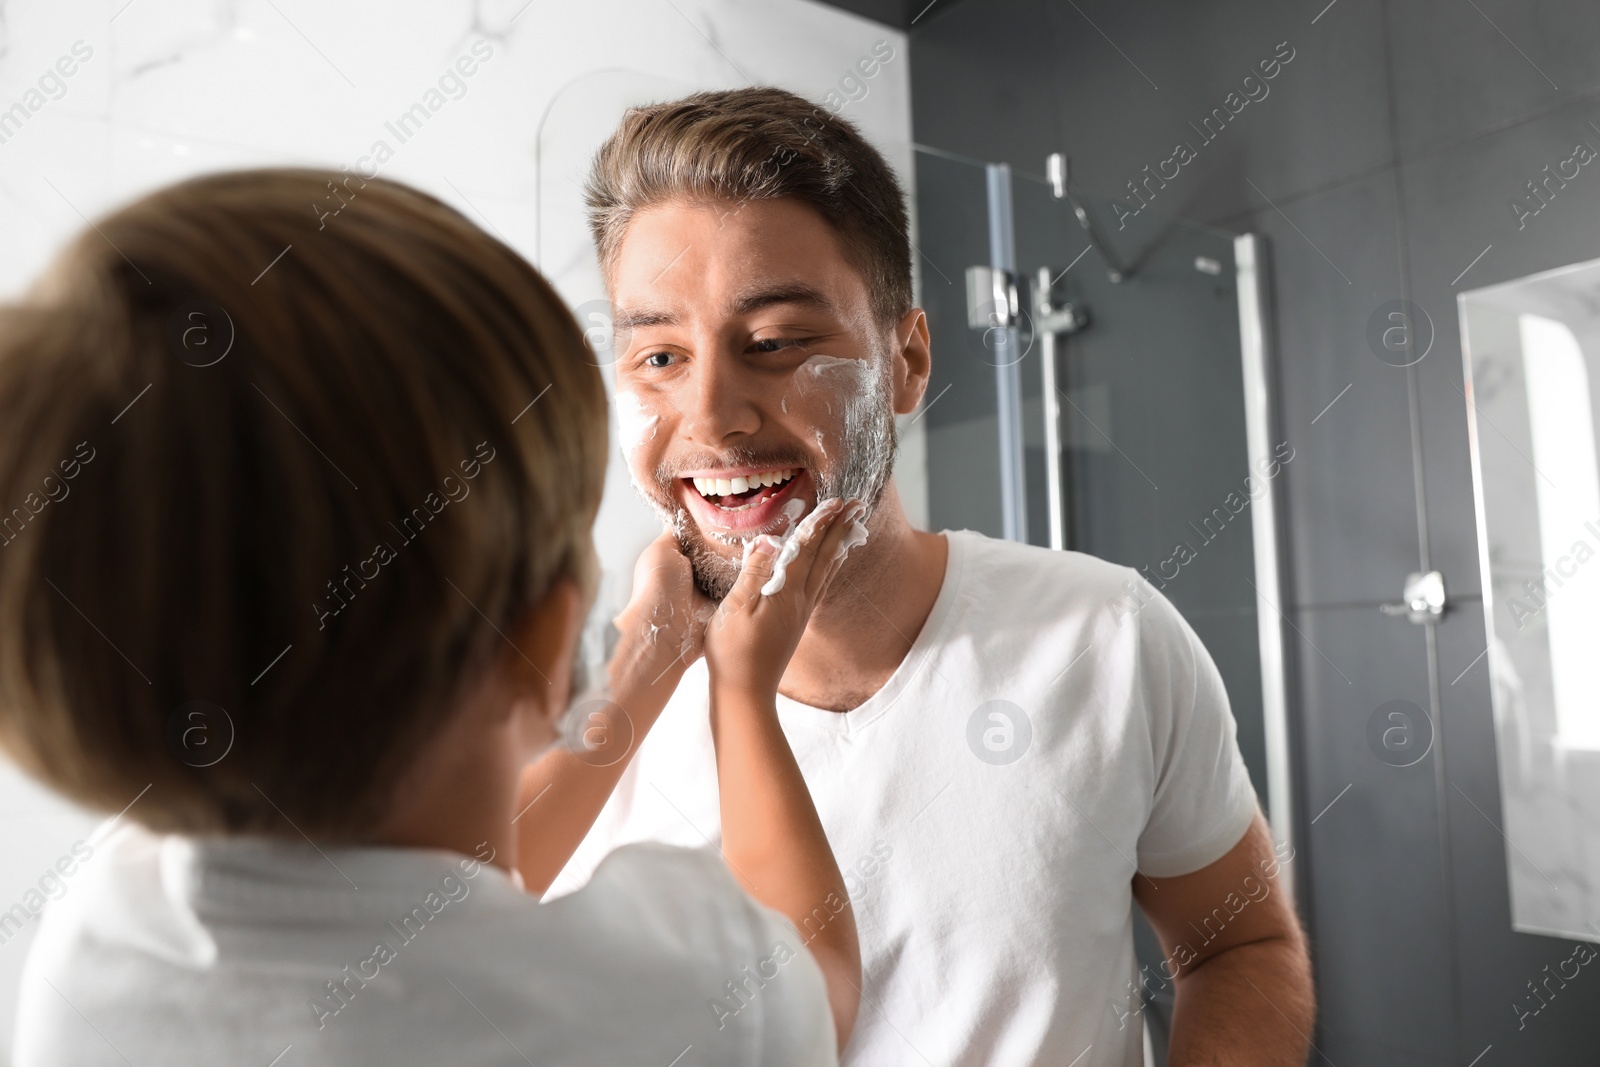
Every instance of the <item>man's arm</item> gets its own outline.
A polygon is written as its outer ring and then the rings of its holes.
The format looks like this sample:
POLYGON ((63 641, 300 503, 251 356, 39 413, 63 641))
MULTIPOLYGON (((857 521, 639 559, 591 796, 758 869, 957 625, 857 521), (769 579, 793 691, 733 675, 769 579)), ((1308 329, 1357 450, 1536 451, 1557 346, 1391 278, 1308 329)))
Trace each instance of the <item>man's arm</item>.
POLYGON ((1165 879, 1134 875, 1134 895, 1160 939, 1175 979, 1176 995, 1168 1062, 1172 1067, 1303 1067, 1315 1018, 1315 1001, 1306 942, 1284 882, 1276 877, 1282 862, 1274 852, 1269 830, 1259 811, 1242 839, 1222 858, 1195 872, 1165 879))

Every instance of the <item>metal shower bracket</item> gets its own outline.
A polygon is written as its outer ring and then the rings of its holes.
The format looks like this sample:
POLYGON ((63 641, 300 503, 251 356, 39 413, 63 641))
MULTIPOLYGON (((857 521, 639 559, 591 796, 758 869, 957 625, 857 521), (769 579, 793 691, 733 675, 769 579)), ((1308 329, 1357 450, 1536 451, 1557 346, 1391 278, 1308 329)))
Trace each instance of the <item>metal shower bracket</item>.
POLYGON ((1049 155, 1046 160, 1047 177, 1055 199, 1066 201, 1070 206, 1079 224, 1087 233, 1090 243, 1099 253, 1107 267, 1108 279, 1114 283, 1119 283, 1132 274, 1132 269, 1123 265, 1114 251, 1110 242, 1084 204, 1071 181, 1069 160, 1063 153, 1057 152, 1049 155))

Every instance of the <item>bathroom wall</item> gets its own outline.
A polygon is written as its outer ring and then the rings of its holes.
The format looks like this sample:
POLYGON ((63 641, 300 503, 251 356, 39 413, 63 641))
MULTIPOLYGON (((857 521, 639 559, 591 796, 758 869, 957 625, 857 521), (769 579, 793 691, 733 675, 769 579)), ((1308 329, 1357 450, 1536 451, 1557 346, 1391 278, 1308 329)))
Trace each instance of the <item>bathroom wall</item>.
POLYGON ((1295 667, 1291 705, 1297 754, 1297 873, 1313 941, 1322 1012, 1311 1062, 1397 1065, 1591 1064, 1600 979, 1579 977, 1533 999, 1530 988, 1573 954, 1570 941, 1511 931, 1471 486, 1456 293, 1600 255, 1600 172, 1590 165, 1537 201, 1525 185, 1571 157, 1578 142, 1600 147, 1600 9, 1585 0, 1307 0, 1216 3, 991 0, 934 6, 911 27, 913 125, 918 142, 1040 174, 1047 152, 1064 151, 1087 191, 1122 198, 1125 211, 1149 210, 1266 234, 1271 239, 1281 421, 1298 457, 1284 474, 1291 581, 1283 611, 1295 667), (1368 743, 1368 722, 1389 701, 1405 701, 1416 724, 1435 724, 1429 754, 1409 767, 1392 766, 1368 743), (1407 572, 1440 568, 1452 607, 1433 629, 1380 614, 1379 605, 1398 601, 1407 572), (1419 362, 1403 368, 1371 338, 1396 299, 1414 302, 1419 362), (1169 164, 1180 141, 1194 148, 1174 178, 1169 164))
MULTIPOLYGON (((416 184, 455 205, 524 254, 549 276, 587 327, 603 324, 603 291, 583 221, 579 186, 588 158, 625 106, 706 88, 776 83, 832 105, 859 124, 904 174, 910 166, 909 73, 903 33, 807 0, 469 0, 330 4, 301 0, 0 0, 0 297, 13 297, 84 220, 153 187, 202 171, 255 165, 303 164, 356 168, 416 184), (869 80, 853 82, 856 62, 886 40, 895 53, 869 80)), ((67 808, 0 761, 0 913, 12 905, 94 824, 89 815, 67 808)), ((626 594, 633 555, 657 531, 654 521, 634 497, 620 463, 612 463, 596 536, 609 572, 601 595, 615 601, 626 594)), ((16 979, 33 927, 0 943, 0 1047, 9 1046, 16 979)), ((920 427, 909 425, 896 478, 914 519, 926 520, 920 427)))

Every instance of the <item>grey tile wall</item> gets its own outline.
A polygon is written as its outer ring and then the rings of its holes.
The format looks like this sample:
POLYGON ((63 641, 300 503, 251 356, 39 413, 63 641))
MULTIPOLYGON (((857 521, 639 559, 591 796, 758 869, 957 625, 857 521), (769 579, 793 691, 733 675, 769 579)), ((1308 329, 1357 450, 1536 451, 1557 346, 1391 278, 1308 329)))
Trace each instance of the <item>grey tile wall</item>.
MULTIPOLYGON (((1438 1054, 1450 1047, 1453 1016, 1448 968, 1453 934, 1446 907, 1432 751, 1407 767, 1381 760, 1370 739, 1373 717, 1394 701, 1406 701, 1412 718, 1429 707, 1424 633, 1404 620, 1383 618, 1371 606, 1294 611, 1302 740, 1308 759, 1302 779, 1301 803, 1305 826, 1296 853, 1315 921, 1314 955, 1323 1030, 1328 1034, 1383 1043, 1414 1055, 1438 1054)), ((1384 729, 1394 724, 1383 711, 1384 729)))
POLYGON ((1368 324, 1383 304, 1400 296, 1401 265, 1397 247, 1398 211, 1393 177, 1381 173, 1258 211, 1242 221, 1242 227, 1268 235, 1277 290, 1276 325, 1282 427, 1297 454, 1284 473, 1293 580, 1289 601, 1299 607, 1397 601, 1405 575, 1416 567, 1418 547, 1410 420, 1405 371, 1379 359, 1368 344, 1368 324))
POLYGON ((1376 0, 1343 0, 1313 25, 1316 7, 1259 2, 1202 5, 1093 3, 1074 6, 1046 0, 989 0, 933 15, 913 39, 914 123, 918 138, 937 145, 963 144, 974 154, 1038 173, 1048 150, 1068 153, 1080 184, 1091 193, 1127 196, 1127 182, 1144 180, 1144 169, 1172 156, 1176 143, 1187 141, 1197 154, 1156 198, 1166 213, 1209 221, 1251 211, 1261 203, 1241 177, 1246 175, 1273 199, 1295 195, 1385 167, 1392 158, 1381 9, 1376 0), (1243 81, 1279 54, 1292 55, 1264 84, 1243 81), (1220 106, 1230 113, 1227 122, 1204 127, 1205 117, 1220 106), (985 64, 984 56, 1004 52, 1006 64, 985 64), (1235 90, 1246 103, 1225 103, 1235 90))
POLYGON ((1600 6, 1571 0, 1475 0, 1474 4, 1445 0, 1408 0, 1387 5, 1388 36, 1394 55, 1394 91, 1402 158, 1409 159, 1479 133, 1518 124, 1553 105, 1600 90, 1600 6))

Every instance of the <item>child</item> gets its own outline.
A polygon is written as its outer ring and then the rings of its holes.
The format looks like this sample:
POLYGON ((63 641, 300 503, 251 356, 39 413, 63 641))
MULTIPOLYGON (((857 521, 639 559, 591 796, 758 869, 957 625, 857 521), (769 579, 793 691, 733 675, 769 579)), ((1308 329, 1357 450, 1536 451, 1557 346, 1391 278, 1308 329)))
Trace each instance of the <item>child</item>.
POLYGON ((770 538, 753 545, 736 590, 702 625, 684 559, 664 543, 646 555, 610 671, 609 722, 651 721, 702 644, 714 676, 725 792, 753 816, 724 826, 724 848, 753 902, 713 852, 646 845, 618 849, 584 890, 542 905, 520 888, 518 849, 569 852, 557 813, 517 800, 522 769, 552 742, 571 695, 575 646, 596 570, 591 534, 607 451, 604 389, 569 313, 530 265, 435 199, 390 181, 343 182, 339 214, 316 211, 336 175, 310 170, 265 170, 201 177, 147 196, 78 236, 25 302, 0 315, 0 742, 27 769, 77 802, 113 814, 43 921, 23 977, 14 1062, 33 1065, 460 1063, 833 1064, 854 1020, 860 963, 848 906, 801 945, 795 925, 846 890, 772 707, 779 677, 848 542, 857 503, 832 502, 805 525, 781 591, 760 594, 777 561, 770 538))

